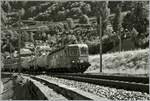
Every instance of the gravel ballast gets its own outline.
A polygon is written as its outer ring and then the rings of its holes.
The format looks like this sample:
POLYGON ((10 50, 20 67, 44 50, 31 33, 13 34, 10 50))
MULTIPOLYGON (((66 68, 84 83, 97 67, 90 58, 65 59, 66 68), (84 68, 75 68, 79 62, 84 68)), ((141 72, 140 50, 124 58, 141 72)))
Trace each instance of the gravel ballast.
POLYGON ((61 83, 67 85, 71 87, 74 87, 85 91, 88 92, 95 94, 101 97, 107 98, 111 100, 150 100, 150 96, 149 94, 135 91, 128 91, 126 90, 113 88, 101 86, 93 84, 92 84, 81 82, 70 80, 68 80, 60 78, 52 77, 43 75, 38 77, 43 77, 47 79, 52 80, 56 82, 61 83))

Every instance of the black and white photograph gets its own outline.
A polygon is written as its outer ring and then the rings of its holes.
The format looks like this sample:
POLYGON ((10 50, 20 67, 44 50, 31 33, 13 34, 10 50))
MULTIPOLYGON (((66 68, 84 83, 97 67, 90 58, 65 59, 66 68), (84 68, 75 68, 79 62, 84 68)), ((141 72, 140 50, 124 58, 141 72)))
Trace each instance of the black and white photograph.
POLYGON ((118 1, 104 0, 103 1, 97 0, 83 0, 79 1, 71 0, 43 0, 39 1, 27 0, 1 0, 0 15, 1 18, 0 23, 0 35, 1 43, 0 41, 1 50, 0 55, 1 59, 0 64, 0 100, 60 100, 64 101, 71 100, 98 100, 102 101, 125 100, 129 101, 144 100, 150 100, 149 89, 149 21, 149 0, 133 1, 126 1, 122 0, 118 1))

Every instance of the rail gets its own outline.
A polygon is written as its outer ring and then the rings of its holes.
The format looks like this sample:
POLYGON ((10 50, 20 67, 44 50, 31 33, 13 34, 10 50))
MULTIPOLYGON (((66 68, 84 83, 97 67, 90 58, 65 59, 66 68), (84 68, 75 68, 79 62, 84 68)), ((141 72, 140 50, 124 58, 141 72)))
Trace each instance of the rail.
POLYGON ((102 75, 93 75, 77 74, 73 74, 69 73, 71 74, 53 74, 50 76, 59 77, 57 78, 62 78, 72 80, 83 82, 95 84, 100 85, 112 87, 119 89, 123 89, 133 91, 137 91, 149 93, 149 83, 147 82, 148 78, 133 77, 121 76, 102 75), (138 78, 140 79, 138 82, 138 78), (143 81, 141 80, 144 79, 143 81))
POLYGON ((51 88, 58 93, 59 93, 65 97, 70 100, 100 100, 98 99, 103 100, 108 100, 108 99, 100 97, 91 93, 86 92, 78 89, 77 88, 69 87, 66 85, 59 83, 57 83, 53 81, 43 78, 31 75, 30 76, 28 75, 29 77, 37 81, 38 81, 47 86, 50 88, 51 88))

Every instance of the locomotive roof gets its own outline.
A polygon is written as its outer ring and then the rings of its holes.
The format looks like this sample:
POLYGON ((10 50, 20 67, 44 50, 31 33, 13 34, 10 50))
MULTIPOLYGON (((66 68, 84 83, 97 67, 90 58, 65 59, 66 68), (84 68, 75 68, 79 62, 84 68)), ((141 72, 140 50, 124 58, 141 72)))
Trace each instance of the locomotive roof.
MULTIPOLYGON (((67 45, 67 47, 71 47, 75 46, 82 47, 89 47, 85 44, 69 44, 71 45, 67 45)), ((50 55, 59 51, 65 48, 65 47, 66 46, 62 47, 53 51, 48 54, 49 55, 50 55)))

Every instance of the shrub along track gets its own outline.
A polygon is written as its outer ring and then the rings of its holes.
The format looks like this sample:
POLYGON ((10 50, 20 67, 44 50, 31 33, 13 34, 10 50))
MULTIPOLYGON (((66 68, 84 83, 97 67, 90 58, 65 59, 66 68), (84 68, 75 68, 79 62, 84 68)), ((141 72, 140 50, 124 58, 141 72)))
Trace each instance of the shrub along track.
POLYGON ((100 74, 102 75, 90 74, 81 74, 77 73, 79 74, 71 73, 66 73, 60 74, 62 73, 59 73, 55 74, 51 74, 51 76, 61 78, 72 80, 83 82, 95 84, 100 85, 107 86, 119 89, 123 89, 131 91, 137 91, 149 93, 149 79, 148 77, 134 76, 112 75, 100 74))

